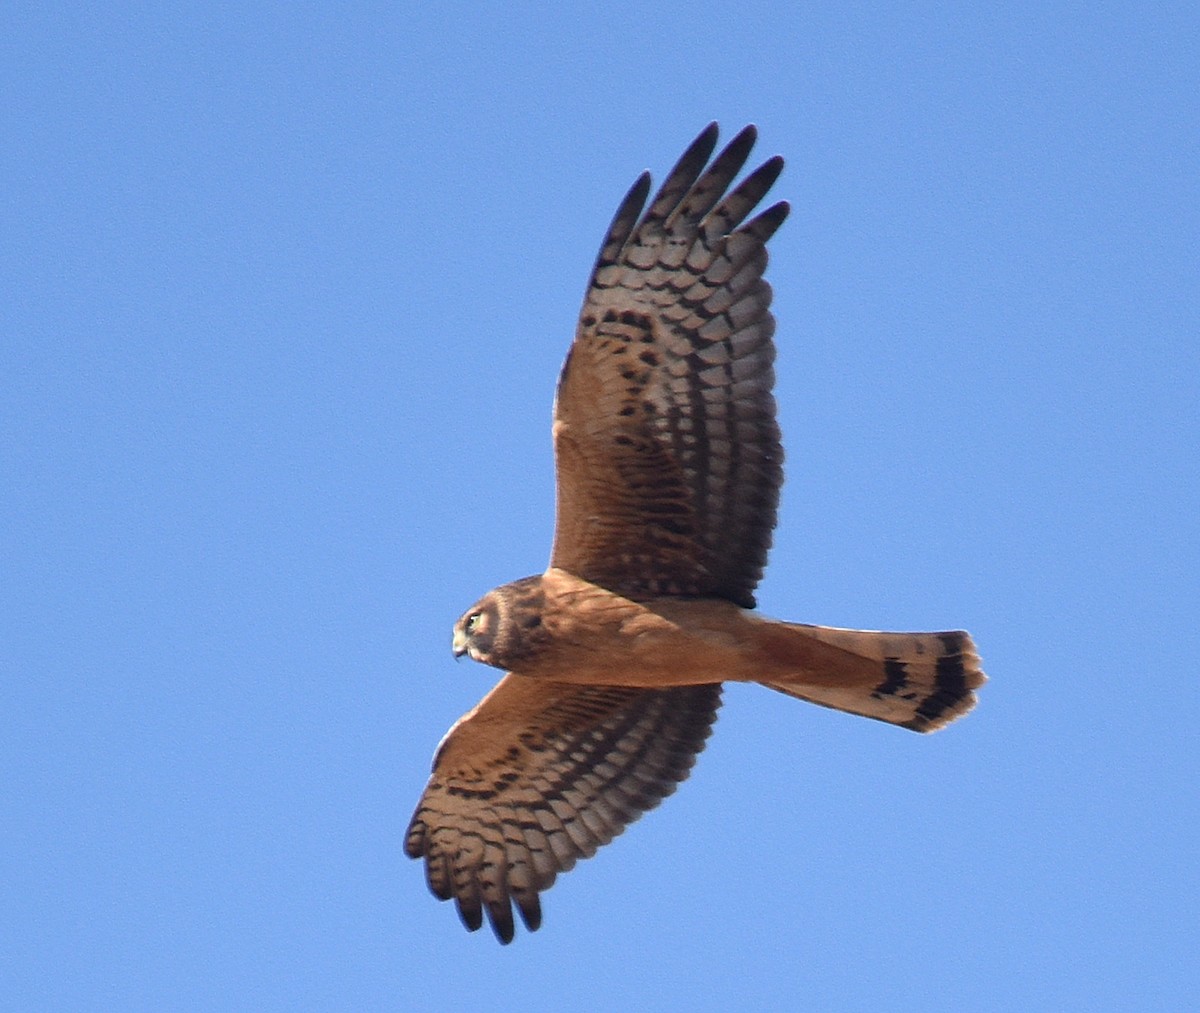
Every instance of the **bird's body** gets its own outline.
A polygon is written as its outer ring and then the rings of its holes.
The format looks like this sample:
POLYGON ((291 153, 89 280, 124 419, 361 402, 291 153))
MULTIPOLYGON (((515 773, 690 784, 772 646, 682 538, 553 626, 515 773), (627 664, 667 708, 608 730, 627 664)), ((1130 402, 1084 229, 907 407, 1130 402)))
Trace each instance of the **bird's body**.
POLYGON ((782 201, 746 220, 777 178, 783 161, 773 157, 732 188, 756 135, 747 127, 709 164, 717 136, 715 123, 696 138, 647 208, 649 177, 643 174, 623 201, 604 240, 558 389, 553 428, 557 468, 557 518, 550 566, 544 573, 495 588, 464 614, 454 628, 454 651, 508 672, 480 704, 456 723, 437 750, 432 776, 408 830, 406 852, 425 859, 428 883, 438 898, 455 900, 467 928, 479 928, 485 910, 503 943, 514 937, 513 903, 531 930, 541 924, 540 891, 676 788, 709 736, 725 681, 756 682, 800 699, 923 732, 939 729, 971 708, 985 676, 966 632, 892 633, 813 626, 767 619, 753 610, 776 518, 783 458, 772 390, 775 352, 765 245, 789 212, 782 201))
MULTIPOLYGON (((544 574, 498 588, 469 611, 474 615, 493 596, 538 621, 530 630, 520 626, 501 652, 476 655, 474 659, 512 670, 523 678, 550 680, 569 684, 659 688, 734 681, 760 683, 815 702, 924 731, 939 727, 963 712, 960 708, 929 700, 938 689, 963 693, 964 668, 979 666, 968 636, 960 632, 898 633, 845 629, 781 622, 717 597, 695 598, 661 595, 635 600, 551 566, 544 574)), ((468 638, 460 637, 461 653, 472 653, 468 638)))

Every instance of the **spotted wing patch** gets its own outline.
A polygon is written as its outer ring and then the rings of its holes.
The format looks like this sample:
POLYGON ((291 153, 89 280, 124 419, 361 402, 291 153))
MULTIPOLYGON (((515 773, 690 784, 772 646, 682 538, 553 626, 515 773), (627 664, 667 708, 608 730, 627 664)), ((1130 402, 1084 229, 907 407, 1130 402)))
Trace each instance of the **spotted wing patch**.
POLYGON ((481 927, 485 913, 497 937, 506 944, 514 937, 513 904, 531 932, 541 925, 540 893, 550 887, 558 874, 591 855, 673 791, 686 776, 710 733, 720 701, 720 685, 703 685, 659 690, 558 684, 508 674, 480 704, 453 726, 436 753, 431 777, 410 824, 404 849, 411 858, 424 858, 429 889, 441 900, 454 900, 463 923, 471 932, 481 927))
POLYGON ((558 513, 552 564, 624 593, 720 595, 749 607, 766 562, 782 481, 782 448, 775 418, 771 289, 762 277, 767 264, 766 243, 786 217, 789 206, 782 202, 745 221, 778 177, 783 160, 773 157, 732 187, 753 146, 756 131, 748 126, 708 165, 718 137, 715 124, 698 136, 644 212, 650 179, 641 177, 624 200, 604 241, 581 314, 578 331, 561 376, 556 403, 555 443, 558 467, 558 513))

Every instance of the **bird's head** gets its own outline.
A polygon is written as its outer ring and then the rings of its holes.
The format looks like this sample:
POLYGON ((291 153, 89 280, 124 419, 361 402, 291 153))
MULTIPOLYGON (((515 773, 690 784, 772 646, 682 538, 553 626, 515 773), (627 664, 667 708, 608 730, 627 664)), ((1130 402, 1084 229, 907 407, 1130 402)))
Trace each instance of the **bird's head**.
POLYGON ((466 654, 473 660, 498 668, 512 670, 531 657, 545 637, 542 622, 543 595, 540 575, 504 585, 491 591, 473 605, 456 622, 453 631, 452 649, 456 659, 466 654))

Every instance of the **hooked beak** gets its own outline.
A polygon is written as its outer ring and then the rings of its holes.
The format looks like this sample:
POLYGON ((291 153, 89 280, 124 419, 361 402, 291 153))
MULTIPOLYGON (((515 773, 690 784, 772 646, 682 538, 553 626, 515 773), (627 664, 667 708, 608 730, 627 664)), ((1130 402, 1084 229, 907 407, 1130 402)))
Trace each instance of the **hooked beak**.
POLYGON ((453 636, 452 647, 453 654, 456 659, 461 659, 462 656, 467 653, 467 638, 464 632, 456 629, 453 636))

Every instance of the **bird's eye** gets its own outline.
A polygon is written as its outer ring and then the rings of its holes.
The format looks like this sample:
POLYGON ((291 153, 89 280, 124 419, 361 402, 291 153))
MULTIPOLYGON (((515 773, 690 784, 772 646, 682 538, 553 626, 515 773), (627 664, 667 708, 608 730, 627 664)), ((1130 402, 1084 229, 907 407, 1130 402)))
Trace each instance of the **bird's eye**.
POLYGON ((477 629, 482 618, 482 614, 478 612, 473 612, 466 618, 464 629, 468 635, 473 634, 477 629))

